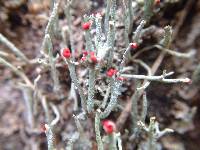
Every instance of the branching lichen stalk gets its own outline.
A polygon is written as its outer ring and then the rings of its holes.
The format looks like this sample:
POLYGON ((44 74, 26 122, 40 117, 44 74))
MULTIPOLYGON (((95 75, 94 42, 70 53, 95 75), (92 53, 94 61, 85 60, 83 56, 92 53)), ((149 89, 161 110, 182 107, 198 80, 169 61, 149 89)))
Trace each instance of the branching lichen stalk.
POLYGON ((22 50, 20 50, 11 42, 4 36, 0 33, 0 43, 2 43, 7 46, 10 50, 12 50, 14 54, 26 62, 29 63, 29 61, 27 57, 20 51, 22 50))
POLYGON ((97 110, 95 117, 95 128, 96 138, 98 149, 99 150, 103 150, 104 148, 103 149, 103 144, 100 132, 100 123, 101 125, 100 120, 100 110, 97 110))
POLYGON ((48 150, 55 150, 54 145, 54 138, 53 129, 51 128, 54 128, 49 125, 45 124, 47 129, 46 130, 45 132, 47 139, 48 150))
POLYGON ((58 10, 59 2, 55 3, 54 3, 52 12, 50 16, 49 21, 47 25, 45 30, 45 34, 50 34, 50 36, 52 36, 53 28, 56 21, 58 10))
POLYGON ((70 44, 72 53, 72 58, 74 61, 75 57, 75 49, 73 37, 72 28, 72 22, 71 7, 71 2, 73 1, 69 0, 66 0, 67 2, 66 6, 65 4, 64 12, 67 20, 67 24, 69 29, 68 31, 69 31, 70 44))
POLYGON ((110 88, 112 88, 110 102, 109 102, 107 107, 105 109, 100 115, 100 118, 106 118, 113 110, 116 106, 117 104, 118 97, 120 94, 121 87, 122 83, 122 81, 116 80, 113 85, 114 86, 110 88))
POLYGON ((155 0, 144 0, 144 21, 145 19, 148 23, 153 15, 153 8, 155 0))
POLYGON ((95 79, 96 81, 95 77, 96 79, 95 73, 95 69, 94 67, 96 66, 91 66, 91 68, 89 70, 89 75, 88 86, 89 84, 88 91, 88 96, 87 105, 87 109, 89 113, 93 111, 94 107, 94 101, 95 87, 95 79))
POLYGON ((163 46, 163 47, 168 49, 171 43, 172 39, 172 27, 170 26, 166 26, 164 29, 165 32, 164 37, 160 44, 163 46))
POLYGON ((110 52, 109 50, 108 64, 108 68, 110 68, 111 67, 114 55, 114 49, 115 35, 115 25, 113 21, 110 21, 109 24, 109 28, 107 40, 107 46, 111 48, 110 52))
POLYGON ((49 34, 46 34, 44 40, 44 48, 47 48, 48 51, 49 61, 51 69, 51 74, 53 79, 54 87, 54 91, 57 92, 60 90, 60 85, 58 75, 58 71, 57 73, 55 59, 53 56, 53 48, 50 36, 49 34))
POLYGON ((133 41, 137 43, 139 43, 139 41, 141 38, 141 34, 144 27, 146 23, 146 21, 144 20, 142 20, 139 25, 136 29, 134 33, 133 41))
POLYGON ((86 98, 84 94, 83 90, 80 84, 76 74, 75 65, 69 61, 65 61, 67 62, 70 73, 70 78, 71 76, 72 81, 77 89, 79 93, 81 100, 82 109, 85 111, 86 111, 86 98))

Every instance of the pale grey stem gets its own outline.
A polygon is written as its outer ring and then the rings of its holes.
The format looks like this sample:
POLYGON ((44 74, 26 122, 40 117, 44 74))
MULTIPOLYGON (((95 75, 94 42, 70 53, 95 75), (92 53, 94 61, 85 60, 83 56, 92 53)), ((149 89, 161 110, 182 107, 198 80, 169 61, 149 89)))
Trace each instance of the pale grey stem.
POLYGON ((163 47, 159 45, 155 45, 155 47, 161 50, 166 52, 171 55, 182 58, 190 58, 195 55, 195 51, 193 50, 190 51, 186 53, 182 53, 171 50, 163 47))
POLYGON ((29 61, 27 57, 20 51, 22 50, 20 50, 10 41, 4 36, 0 33, 0 43, 2 43, 8 47, 14 54, 26 62, 29 63, 29 61))
POLYGON ((125 2, 125 0, 123 0, 124 12, 124 21, 123 19, 125 28, 124 31, 125 44, 126 48, 130 42, 129 39, 129 31, 130 27, 129 29, 131 22, 130 24, 131 19, 130 21, 129 8, 128 10, 125 2))
POLYGON ((86 110, 86 98, 84 94, 83 90, 80 84, 76 73, 75 66, 74 64, 69 61, 67 61, 64 57, 65 62, 69 65, 68 66, 70 72, 70 76, 72 80, 72 81, 77 89, 79 93, 81 100, 82 108, 85 112, 86 110))
POLYGON ((111 4, 111 0, 107 0, 106 3, 106 10, 104 22, 104 26, 105 34, 107 35, 108 30, 109 28, 109 24, 110 12, 111 4))
POLYGON ((153 15, 153 8, 155 0, 144 0, 144 21, 145 19, 148 23, 153 15))
POLYGON ((133 13, 132 0, 128 0, 128 9, 129 19, 129 23, 128 34, 130 34, 133 26, 133 13))
POLYGON ((178 83, 182 82, 185 83, 189 83, 191 80, 188 78, 172 79, 165 79, 165 77, 172 75, 173 72, 171 72, 169 73, 165 74, 167 75, 153 76, 137 75, 121 74, 121 77, 129 78, 140 79, 152 81, 155 81, 167 83, 178 83))
POLYGON ((117 7, 116 0, 111 0, 111 4, 110 17, 111 21, 114 21, 115 23, 116 15, 116 11, 117 7))
POLYGON ((75 68, 77 64, 77 63, 70 60, 65 59, 62 55, 62 57, 63 59, 68 66, 70 74, 71 79, 75 86, 78 90, 79 96, 80 94, 82 108, 85 112, 87 108, 86 107, 86 96, 85 96, 82 88, 79 82, 76 72, 76 68, 75 68))
POLYGON ((137 123, 139 118, 138 117, 138 99, 140 98, 141 94, 143 91, 135 89, 137 90, 135 91, 131 98, 132 104, 132 108, 131 106, 132 110, 131 112, 132 116, 132 125, 133 123, 132 128, 134 133, 138 132, 137 131, 137 123))
POLYGON ((144 20, 142 20, 134 33, 133 41, 137 43, 139 43, 139 41, 141 38, 141 34, 142 30, 144 27, 146 23, 146 21, 144 20))
POLYGON ((52 33, 54 25, 56 21, 57 15, 58 13, 59 1, 56 3, 54 3, 52 12, 49 19, 48 23, 45 30, 45 34, 50 34, 48 35, 52 36, 52 33))
POLYGON ((129 45, 126 49, 123 55, 122 60, 119 67, 119 70, 120 74, 123 69, 124 66, 125 68, 125 62, 127 58, 128 54, 131 49, 130 44, 129 45))
MULTIPOLYGON (((135 58, 134 62, 138 63, 145 69, 146 69, 147 72, 149 77, 150 76, 152 75, 151 68, 145 63, 141 60, 136 60, 135 58)), ((137 90, 143 90, 147 88, 150 84, 150 82, 146 80, 142 83, 144 84, 140 87, 137 87, 137 90)))
POLYGON ((89 51, 94 51, 94 46, 93 46, 91 34, 89 30, 85 32, 86 46, 86 50, 89 51))
POLYGON ((98 14, 97 14, 95 18, 96 28, 96 35, 95 39, 96 53, 97 54, 101 45, 102 33, 102 25, 101 24, 102 20, 102 16, 98 14))
POLYGON ((89 113, 93 111, 94 109, 94 101, 95 87, 95 82, 96 74, 95 76, 96 72, 95 74, 95 68, 92 68, 96 66, 94 66, 90 68, 89 69, 89 75, 88 86, 89 84, 88 91, 88 96, 87 105, 87 109, 89 113))
POLYGON ((28 86, 32 88, 33 89, 34 88, 32 83, 26 75, 16 67, 4 59, 0 57, 0 63, 9 68, 16 74, 22 78, 28 86))
POLYGON ((139 126, 143 129, 148 133, 147 149, 150 150, 155 150, 157 146, 157 139, 161 137, 162 136, 167 133, 170 133, 175 132, 171 129, 167 128, 161 131, 160 131, 158 122, 155 121, 156 118, 155 117, 151 117, 150 120, 149 126, 148 127, 141 121, 138 122, 138 126, 139 126))
POLYGON ((100 118, 106 118, 113 110, 116 106, 117 104, 118 97, 120 94, 121 87, 122 83, 122 81, 115 80, 117 81, 114 81, 113 87, 110 88, 112 88, 110 102, 109 102, 107 107, 105 109, 100 115, 100 118))
POLYGON ((41 99, 41 103, 45 114, 45 119, 48 124, 50 123, 49 109, 47 103, 46 97, 43 96, 41 99))
POLYGON ((47 124, 45 124, 46 131, 45 132, 47 138, 48 150, 55 150, 54 143, 54 138, 53 129, 52 128, 54 127, 47 124))
POLYGON ((72 27, 72 22, 71 7, 71 3, 72 1, 71 0, 67 0, 67 4, 65 6, 64 11, 67 21, 67 22, 69 29, 69 34, 70 42, 72 53, 72 58, 74 61, 75 57, 75 48, 73 36, 72 27))
POLYGON ((101 113, 99 109, 98 109, 95 116, 95 127, 96 139, 98 147, 98 150, 104 150, 103 145, 103 144, 100 132, 100 123, 101 125, 100 120, 100 113, 101 113))
POLYGON ((78 100, 77 95, 75 90, 75 86, 74 83, 71 83, 71 86, 69 95, 69 99, 73 99, 74 101, 74 108, 73 106, 74 111, 77 111, 78 109, 78 100))
POLYGON ((155 117, 151 117, 150 119, 150 123, 148 129, 149 130, 148 135, 148 146, 147 146, 149 150, 155 150, 156 148, 156 141, 154 136, 155 132, 154 134, 155 130, 155 117))
POLYGON ((39 91, 38 87, 38 83, 41 77, 41 75, 39 75, 34 79, 34 83, 33 96, 33 101, 34 99, 33 108, 33 112, 35 116, 37 115, 38 111, 38 95, 39 91))
POLYGON ((53 111, 56 116, 54 120, 53 119, 50 125, 50 126, 54 126, 59 122, 60 118, 60 114, 57 107, 55 107, 57 106, 52 103, 50 103, 50 105, 53 111))
POLYGON ((56 69, 56 65, 55 61, 56 61, 54 57, 53 56, 53 48, 50 36, 47 32, 47 34, 45 34, 44 42, 45 46, 48 50, 49 61, 51 69, 51 74, 53 79, 54 87, 54 91, 57 93, 60 89, 60 85, 58 75, 58 73, 56 69))
POLYGON ((77 141, 79 137, 79 133, 77 132, 75 132, 72 136, 67 143, 67 145, 65 149, 66 150, 74 150, 74 149, 73 146, 74 148, 74 143, 77 141))
POLYGON ((164 29, 165 32, 164 37, 160 42, 160 43, 163 47, 168 49, 171 44, 172 38, 172 27, 170 26, 166 26, 164 29))
POLYGON ((78 117, 75 115, 73 115, 75 122, 77 128, 81 138, 82 137, 84 136, 84 130, 80 122, 78 117))
POLYGON ((158 50, 162 50, 163 52, 167 52, 166 53, 171 55, 174 56, 182 58, 190 58, 194 56, 196 52, 194 51, 196 50, 192 50, 188 52, 184 53, 179 52, 165 48, 162 46, 157 44, 155 45, 150 46, 143 48, 145 49, 142 49, 138 52, 132 57, 133 59, 137 57, 142 53, 146 51, 151 50, 153 48, 157 48, 158 50))
POLYGON ((29 126, 33 129, 34 125, 34 121, 33 110, 33 101, 32 96, 33 92, 32 94, 32 89, 26 85, 22 84, 20 84, 20 87, 22 90, 25 102, 25 104, 27 112, 27 118, 29 126))
POLYGON ((146 122, 145 121, 147 114, 148 101, 147 100, 146 92, 143 92, 142 106, 141 120, 142 122, 146 122))
POLYGON ((116 133, 117 142, 118 148, 118 150, 122 150, 122 145, 121 134, 120 133, 116 133))
POLYGON ((12 57, 9 53, 5 52, 1 49, 0 50, 0 57, 6 58, 10 59, 8 58, 12 58, 12 57))
POLYGON ((106 95, 105 93, 103 101, 100 107, 101 108, 105 109, 106 105, 107 104, 110 93, 111 89, 111 86, 109 85, 106 91, 106 95))
POLYGON ((109 55, 108 60, 108 68, 110 68, 111 67, 114 55, 114 49, 115 35, 115 23, 112 21, 110 21, 109 24, 109 28, 107 40, 106 42, 108 47, 110 47, 109 55))
POLYGON ((109 139, 109 150, 117 150, 117 141, 116 134, 114 131, 112 134, 108 135, 109 139))

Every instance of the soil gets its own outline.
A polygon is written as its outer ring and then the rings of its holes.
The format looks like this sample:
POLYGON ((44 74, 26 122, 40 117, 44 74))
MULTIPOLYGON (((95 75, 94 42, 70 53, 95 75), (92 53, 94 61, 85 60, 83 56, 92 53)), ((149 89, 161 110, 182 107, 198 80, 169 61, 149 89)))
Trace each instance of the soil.
MULTIPOLYGON (((170 84, 152 83, 147 90, 148 103, 148 115, 147 124, 150 116, 156 116, 156 120, 160 123, 160 128, 173 128, 175 132, 162 137, 158 142, 162 145, 164 150, 199 150, 200 136, 200 100, 199 83, 185 84, 170 84)), ((44 114, 41 105, 38 106, 39 114, 36 118, 34 130, 30 130, 27 121, 27 111, 25 105, 23 94, 20 89, 18 83, 22 81, 14 73, 0 64, 0 150, 26 150, 47 149, 45 134, 40 130, 41 124, 45 123, 44 114)), ((150 23, 156 26, 157 31, 161 28, 169 24, 173 26, 174 32, 173 36, 174 40, 170 48, 180 52, 187 52, 192 49, 197 53, 193 59, 182 59, 167 55, 156 74, 161 74, 164 69, 175 72, 174 77, 187 77, 191 78, 199 62, 200 58, 200 0, 179 0, 174 3, 168 3, 164 6, 162 1, 150 23)), ((50 12, 49 4, 47 0, 42 3, 23 0, 19 1, 0 1, 0 32, 16 45, 30 59, 42 57, 40 52, 48 17, 50 12)), ((48 100, 54 103, 58 107, 62 117, 55 131, 55 141, 58 150, 67 143, 61 143, 61 141, 68 139, 76 129, 72 114, 79 113, 73 111, 73 101, 69 97, 70 85, 71 81, 69 77, 69 73, 66 66, 62 66, 58 68, 60 74, 60 78, 62 85, 63 97, 61 100, 52 93, 52 82, 49 70, 43 72, 42 81, 39 85, 48 96, 48 100)), ((80 50, 84 48, 84 39, 81 27, 82 18, 83 14, 95 13, 103 10, 104 3, 100 0, 93 0, 93 4, 91 8, 88 6, 89 0, 84 0, 73 5, 73 30, 76 49, 80 50)), ((12 64, 22 66, 28 76, 32 81, 36 78, 39 71, 39 65, 27 66, 22 63, 10 54, 9 60, 12 64)), ((138 57, 152 65, 160 52, 158 49, 143 54, 138 57)), ((92 122, 89 118, 84 130, 88 136, 92 141, 93 149, 96 150, 94 130, 92 122)), ((123 92, 120 98, 123 102, 124 106, 129 100, 135 86, 126 82, 128 89, 123 92)), ((133 144, 128 141, 123 129, 122 134, 124 149, 130 150, 135 148, 133 144)), ((150 36, 144 37, 144 41, 140 48, 145 47, 150 43, 156 42, 156 37, 150 36)), ((55 54, 59 51, 61 40, 59 37, 53 40, 55 54)), ((62 10, 60 10, 59 17, 60 26, 66 25, 66 20, 62 10)), ((10 49, 0 44, 0 50, 10 53, 10 49)), ((118 114, 111 114, 110 119, 117 121, 118 114)), ((130 117, 122 126, 129 128, 130 117)), ((123 38, 118 38, 119 43, 118 46, 123 45, 123 38)), ((135 29, 138 21, 136 16, 133 28, 135 29)), ((144 73, 144 70, 139 70, 140 73, 144 73)))

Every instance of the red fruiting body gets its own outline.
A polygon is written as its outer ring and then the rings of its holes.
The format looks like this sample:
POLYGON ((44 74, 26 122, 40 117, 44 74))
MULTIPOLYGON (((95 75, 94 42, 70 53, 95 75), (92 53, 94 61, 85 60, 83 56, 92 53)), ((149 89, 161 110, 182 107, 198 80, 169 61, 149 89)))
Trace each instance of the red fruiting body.
POLYGON ((87 56, 88 54, 88 52, 87 51, 83 51, 83 56, 87 56))
POLYGON ((95 54, 94 52, 90 52, 91 57, 92 55, 96 55, 95 54))
POLYGON ((97 59, 95 55, 91 55, 90 58, 93 63, 97 63, 97 59))
POLYGON ((68 58, 72 57, 71 56, 71 53, 69 48, 65 48, 62 53, 63 57, 68 58))
POLYGON ((96 57, 94 52, 90 52, 90 59, 93 63, 97 63, 97 57, 96 57))
POLYGON ((113 73, 109 71, 108 70, 106 74, 108 77, 112 77, 113 75, 113 73))
POLYGON ((155 4, 158 5, 160 4, 160 0, 155 0, 155 4))
POLYGON ((82 29, 85 30, 89 30, 91 25, 91 23, 89 22, 85 22, 84 24, 83 22, 82 29))
POLYGON ((111 69, 113 68, 109 69, 106 73, 107 76, 110 77, 111 77, 117 73, 117 70, 115 69, 111 69))
POLYGON ((116 132, 116 126, 114 122, 110 120, 105 120, 103 121, 102 122, 103 127, 104 131, 108 134, 112 134, 115 130, 116 132))
POLYGON ((134 42, 132 43, 130 43, 130 45, 132 49, 136 49, 138 46, 138 44, 134 42))

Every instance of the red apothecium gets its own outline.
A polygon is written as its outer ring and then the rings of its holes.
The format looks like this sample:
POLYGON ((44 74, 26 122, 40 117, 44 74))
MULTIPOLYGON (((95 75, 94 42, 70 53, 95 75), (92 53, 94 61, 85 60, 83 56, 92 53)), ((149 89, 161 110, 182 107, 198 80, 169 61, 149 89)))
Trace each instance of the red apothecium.
POLYGON ((65 48, 65 50, 64 48, 62 53, 63 57, 68 58, 72 57, 71 56, 71 53, 69 48, 65 48))
POLYGON ((138 44, 135 42, 131 43, 130 44, 131 48, 134 49, 138 48, 138 44))
POLYGON ((84 24, 83 22, 82 29, 85 30, 89 30, 91 26, 91 22, 85 22, 84 24))
POLYGON ((110 120, 106 120, 102 121, 103 128, 104 130, 107 134, 111 134, 116 131, 116 126, 114 122, 110 120))
POLYGON ((117 70, 112 68, 110 69, 106 72, 106 75, 109 77, 111 77, 117 73, 117 70))

